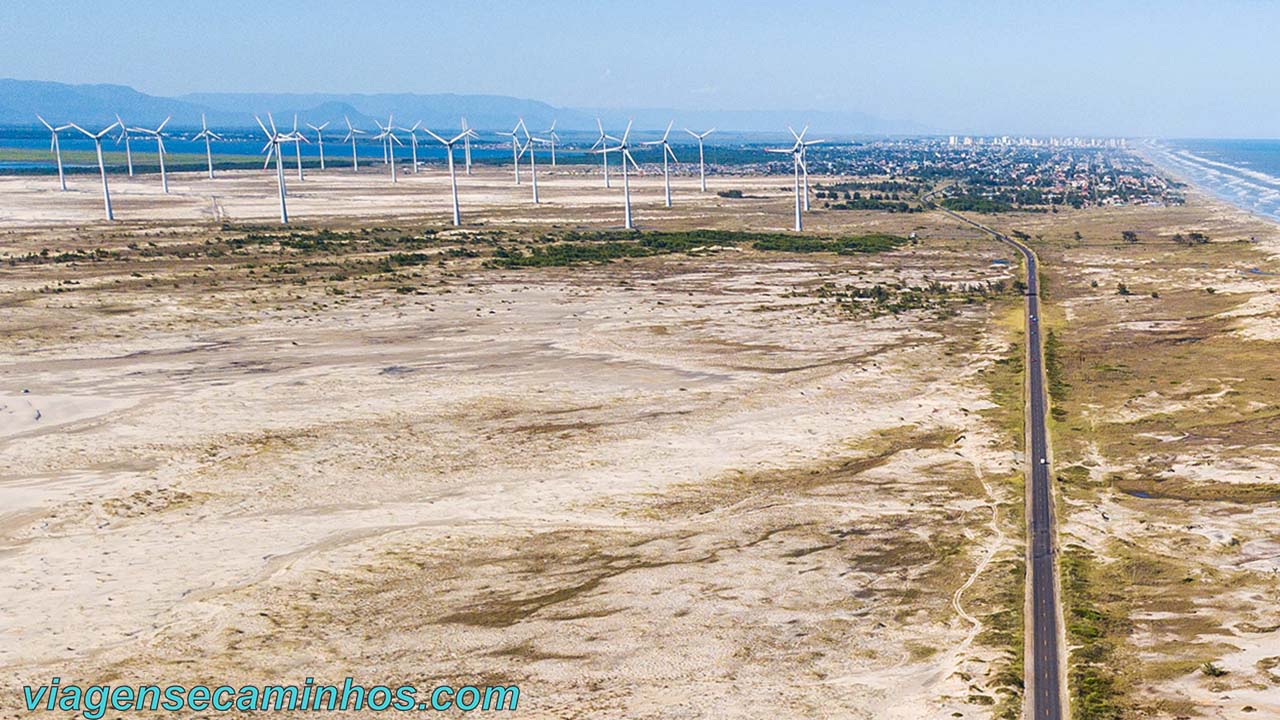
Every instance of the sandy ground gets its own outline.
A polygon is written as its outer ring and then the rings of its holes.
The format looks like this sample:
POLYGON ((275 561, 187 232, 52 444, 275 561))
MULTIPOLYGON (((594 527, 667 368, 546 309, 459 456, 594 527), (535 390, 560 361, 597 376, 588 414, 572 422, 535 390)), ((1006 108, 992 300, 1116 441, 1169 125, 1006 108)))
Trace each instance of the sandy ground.
MULTIPOLYGON (((476 166, 472 176, 458 175, 459 203, 464 223, 475 228, 498 222, 503 226, 621 226, 623 222, 622 178, 611 169, 612 188, 606 191, 599 168, 583 166, 538 167, 539 204, 534 205, 527 166, 522 169, 520 186, 515 184, 512 172, 498 167, 476 166)), ((379 167, 306 173, 301 183, 294 172, 286 175, 288 213, 295 224, 350 218, 373 221, 401 218, 421 219, 443 225, 451 221, 451 197, 448 171, 435 166, 423 166, 418 174, 401 170, 394 185, 387 170, 379 167)), ((108 176, 114 214, 118 224, 182 222, 279 222, 277 177, 273 171, 223 171, 212 181, 200 173, 171 174, 169 195, 162 194, 158 176, 108 176)), ((698 178, 685 174, 672 175, 673 208, 664 207, 662 172, 647 171, 630 179, 634 219, 641 228, 667 224, 682 228, 714 220, 734 228, 791 230, 793 221, 791 177, 708 176, 708 194, 699 193, 698 178), (742 189, 745 199, 716 198, 717 190, 742 189)), ((0 229, 74 227, 104 219, 101 185, 97 175, 75 175, 68 178, 68 192, 57 192, 56 180, 41 176, 0 176, 0 229)), ((807 227, 815 232, 844 230, 852 213, 811 213, 807 227)), ((886 213, 857 213, 861 231, 901 224, 900 218, 886 213)), ((825 180, 814 175, 811 185, 825 180)))
POLYGON ((1059 510, 1063 545, 1079 544, 1099 556, 1102 607, 1123 614, 1114 638, 1120 643, 1111 660, 1133 717, 1280 717, 1280 627, 1274 599, 1280 591, 1280 449, 1276 443, 1276 340, 1280 323, 1279 227, 1192 191, 1187 207, 1114 209, 1063 213, 1053 218, 1005 220, 1036 237, 1045 268, 1053 327, 1062 341, 1066 414, 1053 428, 1061 501, 1059 510), (1183 248, 1170 240, 1175 233, 1206 232, 1214 243, 1183 248), (1139 232, 1139 243, 1130 246, 1119 239, 1123 228, 1139 232), (1207 661, 1227 672, 1215 678, 1202 671, 1207 661))
MULTIPOLYGON (((984 372, 1017 341, 982 302, 952 316, 847 317, 806 293, 824 282, 897 278, 1008 279, 990 260, 1004 254, 935 218, 815 212, 814 226, 932 233, 921 245, 879 256, 767 255, 751 251, 530 271, 482 270, 473 262, 426 270, 413 294, 370 285, 335 296, 332 285, 252 281, 230 263, 190 280, 206 261, 166 257, 126 262, 23 265, 5 275, 0 384, 0 673, 4 716, 21 716, 14 687, 25 682, 299 682, 304 678, 419 684, 519 683, 526 717, 986 717, 1001 649, 980 639, 1001 579, 985 571, 993 559, 1018 557, 1017 524, 994 508, 1018 505, 1016 439, 980 414, 993 406, 984 372)), ((150 178, 112 182, 120 224, 107 228, 92 219, 100 201, 86 176, 66 196, 40 187, 48 178, 0 178, 0 250, 10 254, 116 246, 140 238, 180 243, 213 217, 213 187, 224 219, 268 221, 275 212, 272 176, 241 172, 214 183, 184 174, 171 180, 176 197, 160 198, 150 178)), ((311 176, 291 199, 295 218, 439 224, 447 207, 438 169, 391 186, 335 173, 311 176)), ((463 203, 484 206, 487 224, 543 228, 562 222, 609 225, 618 196, 596 188, 598 177, 540 178, 544 206, 528 209, 504 176, 490 170, 467 185, 463 203)), ((758 203, 692 197, 693 179, 679 178, 676 211, 661 216, 653 177, 638 188, 640 222, 772 228, 789 225, 784 179, 717 178, 714 184, 772 193, 758 203)))

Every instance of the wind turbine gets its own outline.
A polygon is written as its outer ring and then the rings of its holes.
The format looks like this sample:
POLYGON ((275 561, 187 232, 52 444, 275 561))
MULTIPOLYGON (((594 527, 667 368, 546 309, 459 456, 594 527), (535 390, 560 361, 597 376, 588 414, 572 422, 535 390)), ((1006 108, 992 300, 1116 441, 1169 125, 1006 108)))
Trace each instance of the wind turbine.
POLYGON ((51 141, 50 152, 54 154, 56 158, 60 187, 63 192, 67 191, 60 147, 59 135, 59 131, 72 127, 69 125, 60 126, 56 128, 48 123, 43 117, 37 115, 38 119, 51 133, 51 141))
POLYGON ((551 166, 556 167, 556 145, 559 140, 559 136, 555 133, 556 121, 554 118, 550 127, 545 133, 551 152, 551 166))
POLYGON ((309 143, 305 136, 298 131, 298 120, 296 112, 294 115, 293 129, 289 136, 291 141, 295 144, 296 164, 299 183, 304 181, 303 166, 300 147, 303 142, 309 143))
POLYGON ((804 161, 805 148, 809 145, 824 142, 820 141, 803 141, 803 136, 807 128, 798 135, 792 131, 797 140, 791 148, 765 148, 766 152, 781 154, 790 154, 793 160, 795 205, 795 219, 794 228, 796 232, 801 232, 803 228, 802 212, 807 209, 807 190, 802 192, 801 174, 804 170, 805 159, 804 161))
POLYGON ((356 140, 356 136, 366 134, 366 132, 353 127, 348 117, 344 116, 344 119, 348 128, 348 133, 343 141, 345 143, 349 141, 351 143, 353 164, 353 172, 358 172, 358 160, 356 140))
POLYGON ((157 148, 159 159, 159 165, 163 191, 166 195, 168 191, 167 175, 164 161, 165 149, 162 133, 164 127, 170 121, 171 117, 168 117, 154 130, 138 127, 127 129, 126 132, 132 131, 153 137, 157 144, 157 148))
POLYGON ((106 171, 102 151, 102 139, 112 130, 121 124, 117 121, 95 134, 88 131, 73 123, 69 126, 83 133, 95 142, 98 161, 102 183, 104 199, 105 214, 108 221, 114 220, 110 197, 106 171))
POLYGON ((320 164, 320 169, 325 171, 325 159, 322 130, 330 123, 327 121, 318 126, 308 123, 307 126, 314 130, 317 134, 317 143, 319 152, 320 164))
POLYGON ((628 139, 632 123, 629 121, 626 129, 617 146, 610 148, 605 146, 591 152, 599 154, 610 152, 620 152, 624 185, 624 213, 625 229, 634 230, 629 192, 629 184, 628 161, 639 173, 640 169, 629 152, 628 139))
POLYGON ((424 127, 425 132, 445 146, 447 154, 452 193, 453 226, 461 225, 457 185, 453 153, 453 146, 460 140, 464 141, 464 146, 475 133, 466 127, 459 135, 447 140, 424 127))
POLYGON ((116 140, 117 146, 123 140, 125 148, 128 173, 130 177, 134 177, 134 171, 131 153, 130 140, 126 125, 117 112, 116 116, 117 124, 121 130, 121 134, 116 140))
POLYGON ((394 134, 395 127, 392 124, 392 115, 389 115, 388 122, 385 127, 375 121, 381 132, 376 138, 385 142, 385 153, 391 169, 391 179, 392 183, 397 183, 394 144, 404 145, 394 134))
POLYGON ((419 173, 417 155, 417 149, 418 143, 416 133, 421 128, 421 121, 417 121, 411 128, 400 128, 401 130, 410 134, 411 139, 412 163, 412 172, 415 174, 419 173))
POLYGON ((669 159, 676 162, 679 162, 667 141, 674 122, 672 120, 660 140, 644 142, 642 145, 649 146, 661 146, 664 178, 665 198, 665 207, 671 207, 671 195, 669 165, 669 159))
POLYGON ((704 142, 705 138, 715 131, 715 127, 700 134, 696 133, 685 127, 686 132, 697 140, 698 144, 701 188, 701 192, 706 192, 706 182, 704 152, 704 142))
POLYGON ((527 152, 530 159, 530 169, 532 192, 532 199, 535 204, 539 203, 539 199, 536 170, 536 154, 534 148, 534 143, 540 143, 547 144, 551 142, 549 139, 534 137, 526 133, 526 142, 520 153, 522 155, 527 152))
POLYGON ((598 154, 602 154, 605 186, 607 188, 611 188, 609 172, 608 153, 611 151, 607 148, 608 140, 612 140, 617 141, 618 139, 605 133, 603 129, 601 121, 597 117, 597 123, 599 130, 599 137, 591 147, 589 151, 594 151, 598 148, 605 148, 598 154))
POLYGON ((518 133, 523 130, 527 138, 529 134, 522 117, 511 132, 500 132, 499 134, 511 137, 512 141, 513 163, 515 184, 520 185, 519 161, 521 152, 518 137, 518 133))
POLYGON ((799 163, 802 175, 803 191, 803 208, 806 212, 810 210, 809 186, 807 172, 807 155, 806 150, 808 146, 819 144, 825 142, 824 140, 806 141, 803 139, 808 129, 807 124, 798 135, 789 125, 788 129, 795 139, 796 147, 799 151, 799 163))
POLYGON ((206 146, 206 153, 209 179, 214 179, 214 172, 211 153, 211 140, 223 140, 223 138, 209 130, 206 123, 204 114, 202 112, 202 131, 194 136, 193 140, 203 139, 206 146))
MULTIPOLYGON (((286 205, 286 188, 281 145, 293 141, 293 137, 288 134, 279 132, 270 113, 267 114, 271 129, 262 123, 259 117, 255 116, 255 119, 267 137, 267 141, 263 148, 263 152, 271 151, 275 158, 276 164, 279 193, 281 224, 288 224, 288 217, 286 205)), ((268 163, 271 159, 269 154, 268 163)))
POLYGON ((468 134, 464 138, 464 167, 467 175, 471 175, 472 170, 471 165, 471 149, 470 142, 472 137, 478 137, 474 132, 470 132, 469 126, 465 117, 461 117, 461 129, 468 134))

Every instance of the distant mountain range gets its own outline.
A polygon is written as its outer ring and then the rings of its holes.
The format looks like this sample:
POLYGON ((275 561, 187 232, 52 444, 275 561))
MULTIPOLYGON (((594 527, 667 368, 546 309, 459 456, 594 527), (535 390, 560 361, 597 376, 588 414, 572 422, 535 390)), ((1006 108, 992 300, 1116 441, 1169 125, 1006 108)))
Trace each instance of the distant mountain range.
POLYGON ((555 123, 558 131, 595 131, 597 116, 615 132, 633 118, 637 130, 662 129, 674 118, 678 127, 748 132, 779 132, 788 124, 809 124, 814 132, 846 135, 923 134, 931 131, 914 123, 889 121, 863 113, 815 111, 719 111, 640 108, 628 109, 560 108, 535 100, 493 95, 424 94, 345 94, 197 93, 174 97, 151 96, 123 85, 75 85, 53 82, 0 79, 0 124, 27 125, 36 123, 38 113, 54 124, 69 122, 90 126, 111 123, 117 113, 131 125, 153 126, 171 115, 173 127, 198 127, 203 113, 212 128, 254 128, 254 114, 272 113, 279 124, 291 124, 295 112, 302 122, 343 126, 345 116, 358 126, 371 130, 375 119, 385 123, 388 114, 394 114, 397 126, 420 121, 429 128, 453 128, 464 115, 473 128, 509 129, 520 116, 535 133, 555 123))

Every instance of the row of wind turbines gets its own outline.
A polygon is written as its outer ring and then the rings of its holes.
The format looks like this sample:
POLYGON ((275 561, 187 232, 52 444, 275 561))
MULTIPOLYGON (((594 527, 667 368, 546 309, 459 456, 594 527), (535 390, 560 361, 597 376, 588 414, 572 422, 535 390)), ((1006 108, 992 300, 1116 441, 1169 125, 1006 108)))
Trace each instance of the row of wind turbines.
MULTIPOLYGON (((390 166, 390 182, 397 183, 396 146, 405 146, 397 131, 409 135, 413 173, 420 171, 417 155, 419 130, 445 147, 451 187, 453 226, 462 225, 453 148, 462 142, 465 174, 472 174, 471 140, 481 137, 461 119, 461 132, 449 139, 423 127, 420 121, 408 128, 393 125, 394 116, 389 115, 385 125, 375 120, 379 132, 371 137, 382 145, 384 163, 390 166)), ((56 156, 60 189, 67 190, 59 139, 60 132, 74 129, 94 141, 101 178, 106 220, 114 220, 102 144, 118 128, 117 144, 124 142, 128 174, 134 176, 130 140, 131 133, 156 141, 162 189, 167 194, 169 190, 164 160, 165 149, 163 132, 169 117, 155 128, 129 127, 117 114, 116 122, 95 133, 72 122, 58 127, 37 116, 51 134, 50 152, 56 156)), ((296 114, 291 131, 280 130, 269 112, 266 123, 254 116, 267 141, 260 152, 266 155, 264 170, 275 160, 281 223, 288 224, 287 191, 283 153, 286 145, 294 144, 298 182, 304 180, 301 146, 312 142, 299 128, 296 114)), ((618 153, 623 183, 624 228, 634 230, 630 190, 630 173, 644 174, 631 152, 631 122, 620 137, 606 133, 598 118, 599 136, 586 152, 601 155, 605 188, 612 188, 609 166, 609 153, 618 153)), ((527 155, 533 204, 539 203, 535 144, 549 147, 551 166, 556 166, 556 148, 559 141, 554 120, 548 130, 535 137, 521 117, 511 131, 497 133, 511 139, 514 184, 521 185, 521 163, 527 155)), ((805 139, 807 125, 800 133, 788 127, 795 141, 791 148, 766 148, 765 152, 792 155, 795 184, 795 231, 803 231, 803 212, 809 211, 809 190, 806 156, 807 148, 825 141, 805 139)), ((672 207, 671 163, 680 163, 669 141, 674 124, 672 120, 659 140, 640 142, 640 146, 661 148, 665 207, 672 207)), ((211 143, 225 138, 209 129, 202 114, 201 131, 190 138, 204 141, 209 180, 215 179, 211 143)), ((359 172, 358 137, 370 135, 344 118, 348 131, 341 143, 352 146, 352 172, 359 172)), ((704 142, 715 128, 699 133, 684 129, 698 144, 700 190, 707 192, 704 142)), ((305 125, 315 133, 321 171, 326 169, 323 133, 329 122, 305 125)))

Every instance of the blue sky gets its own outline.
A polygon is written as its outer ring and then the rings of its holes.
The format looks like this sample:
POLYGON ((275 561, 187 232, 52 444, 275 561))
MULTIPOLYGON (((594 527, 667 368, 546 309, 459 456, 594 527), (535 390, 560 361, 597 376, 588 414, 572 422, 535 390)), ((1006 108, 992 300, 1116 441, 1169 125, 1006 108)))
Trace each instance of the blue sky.
POLYGON ((382 2, 212 2, 189 8, 180 3, 6 0, 0 4, 0 74, 22 79, 121 83, 152 94, 173 95, 197 91, 468 92, 524 96, 563 106, 847 110, 906 120, 945 132, 979 132, 1274 137, 1280 120, 1280 94, 1271 90, 1280 64, 1275 48, 1280 3, 1258 2, 914 2, 774 2, 695 0, 617 3, 448 1, 382 2))

